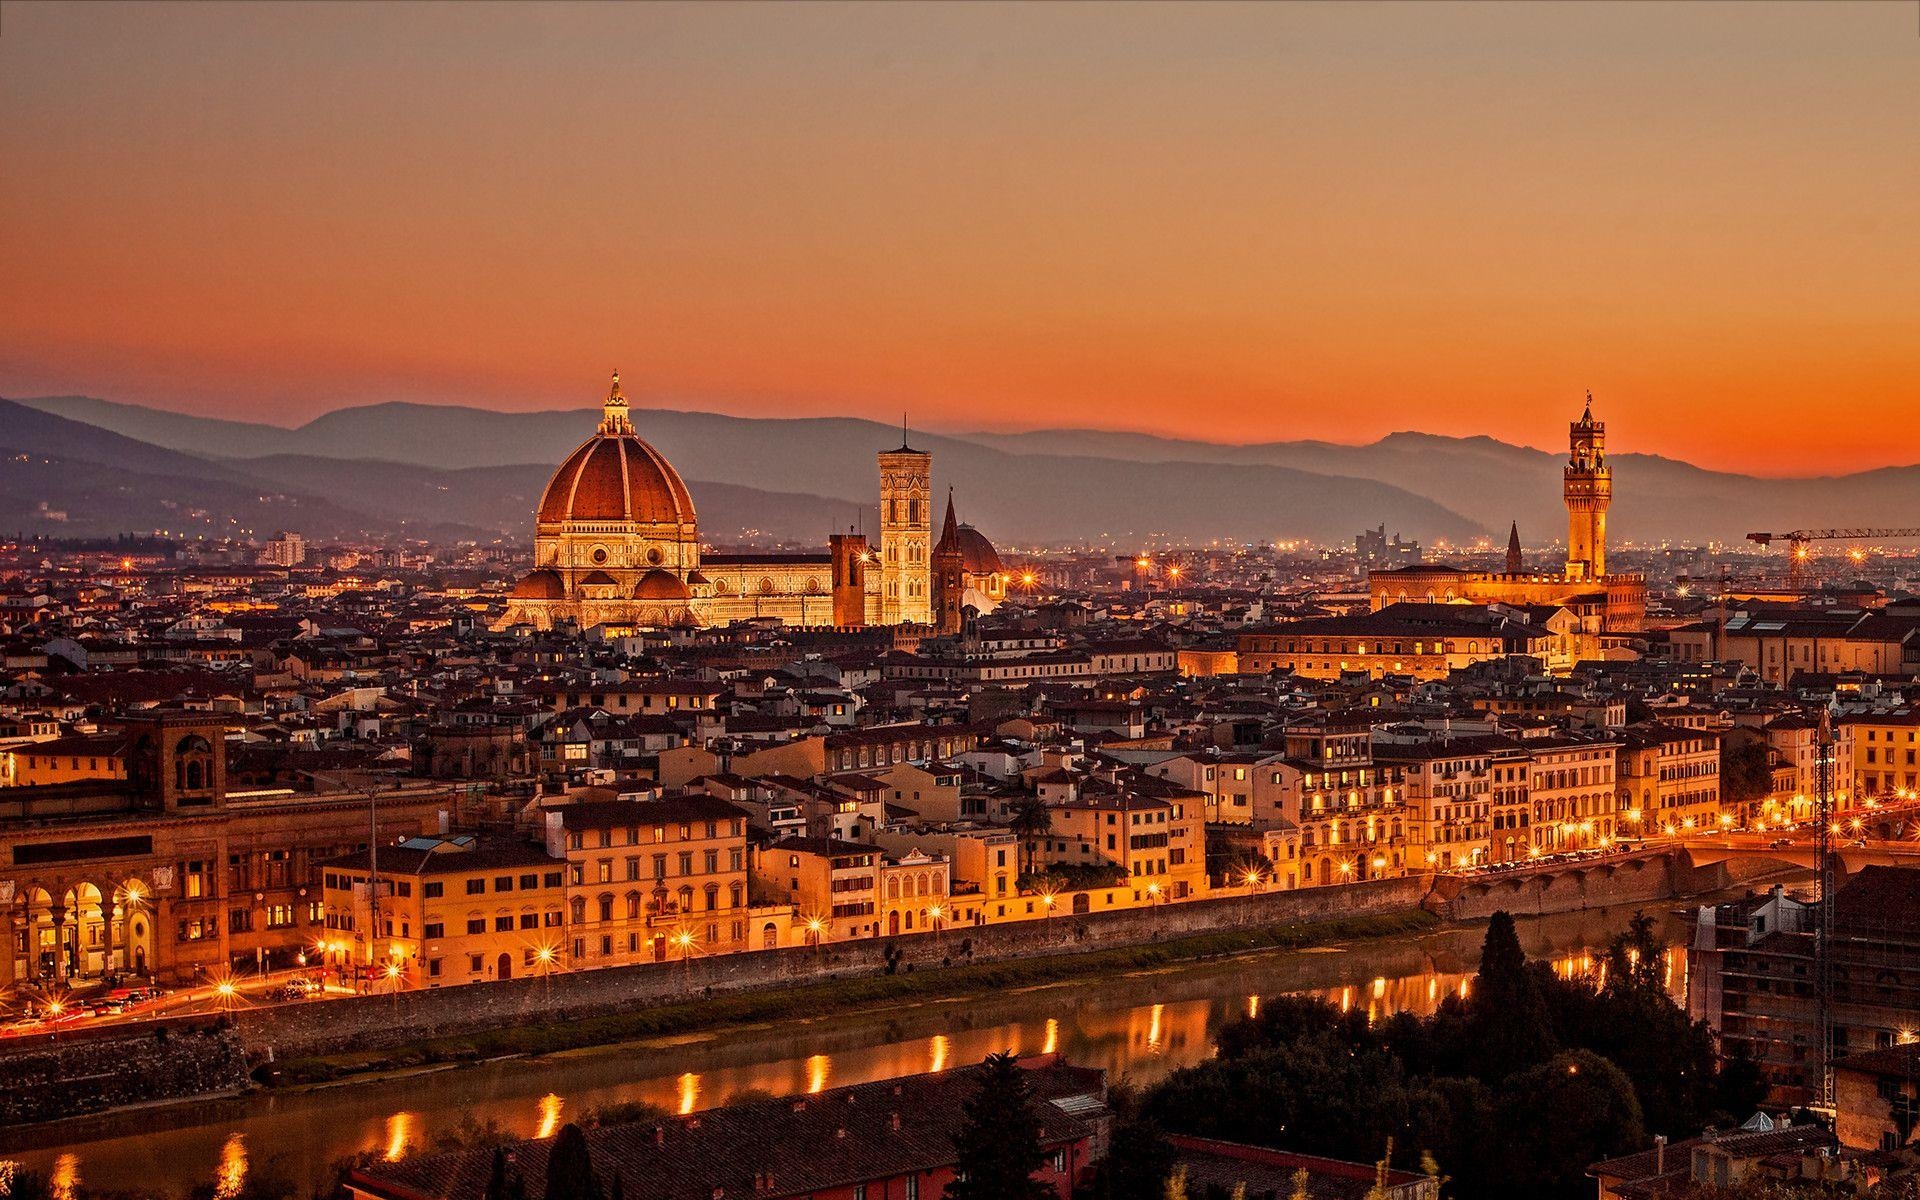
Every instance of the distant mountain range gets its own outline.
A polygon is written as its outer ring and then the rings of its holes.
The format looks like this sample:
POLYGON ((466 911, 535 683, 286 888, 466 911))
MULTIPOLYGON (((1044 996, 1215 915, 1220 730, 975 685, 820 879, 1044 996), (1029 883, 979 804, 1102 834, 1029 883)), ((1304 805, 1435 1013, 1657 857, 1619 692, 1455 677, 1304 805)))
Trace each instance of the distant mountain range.
MULTIPOLYGON (((0 403, 0 446, 81 465, 51 474, 11 461, 0 474, 0 528, 41 529, 30 518, 37 502, 57 498, 74 530, 166 528, 182 502, 230 519, 233 527, 301 528, 314 534, 405 529, 433 536, 529 535, 533 505, 552 468, 594 428, 598 410, 503 413, 473 408, 392 403, 341 409, 296 428, 197 417, 69 395, 0 403), (126 477, 102 478, 84 465, 112 468, 126 477)), ((1123 546, 1173 538, 1345 542, 1360 528, 1380 524, 1423 541, 1502 537, 1511 519, 1531 546, 1563 537, 1559 455, 1481 437, 1455 438, 1407 432, 1357 446, 1311 441, 1226 445, 1109 431, 1066 429, 1012 434, 913 435, 913 443, 935 454, 936 488, 954 487, 960 514, 1003 544, 1109 538, 1123 546)), ((689 479, 708 539, 824 541, 826 532, 862 521, 872 529, 876 451, 899 443, 899 431, 864 419, 747 419, 697 411, 636 408, 635 424, 689 479)), ((1709 471, 1659 456, 1615 452, 1614 537, 1635 542, 1737 540, 1747 531, 1821 525, 1920 524, 1920 467, 1892 468, 1833 478, 1780 480, 1709 471)), ((1629 431, 1614 429, 1614 449, 1631 444, 1629 431)))
MULTIPOLYGON (((158 530, 180 535, 265 537, 289 528, 315 538, 408 535, 440 540, 531 536, 532 511, 554 467, 539 464, 447 470, 394 461, 291 454, 221 458, 176 450, 21 404, 0 400, 0 531, 83 537, 158 530)), ((725 483, 691 481, 706 537, 717 542, 821 541, 820 531, 857 518, 853 505, 819 496, 776 492, 725 483)))
MULTIPOLYGON (((512 414, 458 407, 387 404, 340 410, 295 429, 192 417, 82 397, 51 397, 20 402, 21 409, 116 434, 115 453, 128 454, 127 441, 151 447, 174 472, 182 455, 213 464, 222 474, 334 499, 360 512, 413 522, 450 522, 529 535, 537 492, 555 466, 598 424, 598 410, 512 414)), ((1342 542, 1368 518, 1425 538, 1467 539, 1482 531, 1479 523, 1393 484, 1274 465, 1131 461, 1108 457, 1012 453, 970 440, 915 434, 913 443, 935 455, 936 487, 955 486, 961 513, 1003 544, 1109 537, 1128 547, 1152 538, 1311 539, 1342 542)), ((846 419, 773 420, 640 408, 635 422, 690 483, 708 540, 735 540, 742 529, 822 544, 830 531, 871 520, 878 484, 874 453, 899 443, 899 431, 876 422, 846 419), (723 486, 778 493, 755 515, 727 511, 723 486)), ((47 437, 22 447, 19 436, 0 427, 0 445, 86 459, 98 437, 47 437)))

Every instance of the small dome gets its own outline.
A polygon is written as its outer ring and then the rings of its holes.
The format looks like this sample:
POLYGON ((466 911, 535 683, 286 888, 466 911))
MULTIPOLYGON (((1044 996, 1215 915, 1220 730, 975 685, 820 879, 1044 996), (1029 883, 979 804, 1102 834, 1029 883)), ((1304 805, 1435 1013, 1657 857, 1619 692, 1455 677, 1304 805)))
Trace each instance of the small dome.
POLYGON ((613 586, 617 584, 617 580, 605 572, 596 570, 580 580, 581 586, 591 587, 606 586, 613 586))
POLYGON ((695 586, 707 585, 710 581, 703 573, 696 569, 687 575, 686 582, 690 587, 695 586))
POLYGON ((958 529, 958 543, 967 573, 977 575, 1004 574, 1004 568, 996 550, 988 539, 971 525, 961 525, 958 529))
POLYGON ((517 581, 510 593, 512 598, 526 600, 564 600, 565 590, 559 574, 555 570, 542 568, 530 572, 517 581))
POLYGON ((686 584, 673 574, 663 569, 656 568, 649 571, 640 579, 633 592, 632 599, 639 601, 683 601, 692 597, 686 584))

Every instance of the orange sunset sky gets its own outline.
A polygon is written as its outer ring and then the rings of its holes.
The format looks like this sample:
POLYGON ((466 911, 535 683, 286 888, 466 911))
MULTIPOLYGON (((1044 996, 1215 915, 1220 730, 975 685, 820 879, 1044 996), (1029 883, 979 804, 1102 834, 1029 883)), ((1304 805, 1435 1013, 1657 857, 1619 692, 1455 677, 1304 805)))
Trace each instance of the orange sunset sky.
POLYGON ((338 406, 399 399, 516 408, 592 406, 616 366, 648 401, 754 415, 855 414, 949 430, 1086 425, 1231 441, 1308 438, 1363 442, 1402 428, 1557 446, 1587 387, 1626 448, 1763 474, 1814 474, 1920 461, 1920 18, 1913 3, 1791 5, 472 5, 61 5, 0 2, 0 395, 81 394, 291 425, 338 406))

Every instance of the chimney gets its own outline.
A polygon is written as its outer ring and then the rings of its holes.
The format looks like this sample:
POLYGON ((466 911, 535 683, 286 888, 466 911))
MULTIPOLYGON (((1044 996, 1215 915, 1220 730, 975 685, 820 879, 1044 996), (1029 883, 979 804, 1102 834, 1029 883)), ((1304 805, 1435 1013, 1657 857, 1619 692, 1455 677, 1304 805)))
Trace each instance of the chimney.
POLYGON ((1663 1174, 1665 1170, 1665 1155, 1667 1139, 1664 1135, 1656 1135, 1654 1140, 1655 1146, 1655 1174, 1663 1174))

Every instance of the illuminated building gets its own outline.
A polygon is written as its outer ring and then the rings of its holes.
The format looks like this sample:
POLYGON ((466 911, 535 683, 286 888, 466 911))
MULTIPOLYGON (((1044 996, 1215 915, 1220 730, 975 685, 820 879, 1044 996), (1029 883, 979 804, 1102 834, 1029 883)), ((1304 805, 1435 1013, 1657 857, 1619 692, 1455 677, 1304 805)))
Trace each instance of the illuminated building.
MULTIPOLYGON (((0 955, 0 985, 48 983, 115 972, 178 982, 225 969, 288 968, 326 932, 320 863, 366 843, 370 804, 363 794, 233 787, 227 774, 225 719, 204 713, 160 712, 125 718, 125 777, 6 789, 0 824, 0 934, 9 952, 0 955)), ((381 792, 377 804, 381 839, 407 838, 430 829, 454 801, 445 786, 419 786, 381 792)))
POLYGON ((520 840, 470 836, 419 836, 378 850, 377 863, 365 850, 321 863, 326 928, 316 940, 323 963, 379 987, 430 987, 536 975, 561 967, 566 901, 565 864, 536 845, 520 840))
POLYGON ((972 526, 957 522, 952 496, 949 492, 941 538, 933 550, 932 563, 933 609, 937 628, 944 634, 960 633, 970 614, 977 616, 992 612, 1006 597, 1007 574, 992 544, 972 526))
POLYGON ((1643 575, 1609 574, 1606 568, 1606 517, 1612 494, 1611 467, 1605 453, 1605 424, 1593 420, 1591 395, 1580 419, 1569 426, 1569 456, 1563 471, 1563 494, 1569 517, 1568 558, 1562 573, 1481 573, 1435 563, 1374 571, 1369 576, 1370 605, 1375 609, 1411 601, 1457 604, 1565 607, 1576 615, 1582 640, 1581 657, 1599 657, 1603 634, 1634 632, 1645 626, 1646 582, 1643 575))
POLYGON ((575 968, 613 966, 749 948, 745 812, 724 800, 696 793, 649 800, 625 799, 606 789, 581 788, 543 807, 548 853, 566 858, 569 890, 568 961, 575 968))
POLYGON ((625 628, 693 627, 764 618, 802 626, 933 623, 930 492, 931 455, 906 445, 878 455, 880 528, 877 570, 864 535, 834 533, 824 553, 714 553, 702 548, 693 496, 671 463, 635 431, 616 373, 597 430, 560 465, 542 495, 536 514, 534 568, 514 583, 500 627, 524 624, 545 629, 560 621, 625 628))

